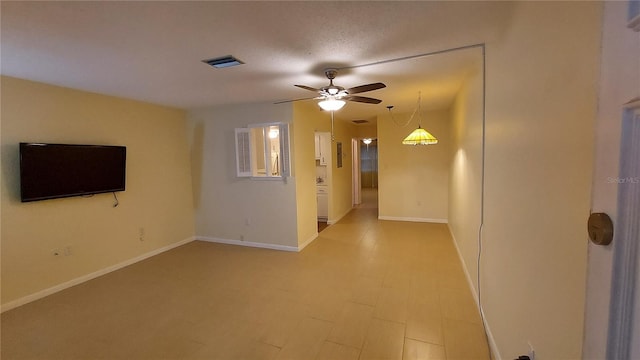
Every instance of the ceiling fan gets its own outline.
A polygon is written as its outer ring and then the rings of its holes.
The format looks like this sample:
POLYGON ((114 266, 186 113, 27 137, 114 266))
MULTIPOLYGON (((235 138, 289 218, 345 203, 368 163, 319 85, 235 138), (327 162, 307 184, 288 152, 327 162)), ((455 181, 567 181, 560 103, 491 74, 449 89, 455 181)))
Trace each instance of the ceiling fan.
POLYGON ((333 84, 333 81, 337 74, 338 70, 334 68, 329 68, 324 71, 326 76, 330 81, 329 85, 318 89, 304 85, 293 85, 297 87, 318 93, 319 97, 306 98, 276 102, 276 104, 302 100, 314 99, 323 100, 318 104, 326 110, 338 110, 336 109, 328 109, 323 106, 323 103, 327 102, 332 103, 340 102, 341 104, 338 108, 344 105, 344 100, 349 101, 373 104, 378 104, 382 102, 382 100, 369 97, 359 96, 353 95, 356 94, 380 89, 386 87, 386 85, 380 82, 363 85, 347 89, 333 84))

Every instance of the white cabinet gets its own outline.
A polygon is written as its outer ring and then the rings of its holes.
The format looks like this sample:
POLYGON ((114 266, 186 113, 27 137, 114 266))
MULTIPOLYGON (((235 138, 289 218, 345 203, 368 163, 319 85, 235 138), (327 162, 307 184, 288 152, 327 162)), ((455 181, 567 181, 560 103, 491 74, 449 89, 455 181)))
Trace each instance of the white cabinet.
POLYGON ((317 208, 318 215, 317 215, 319 220, 328 220, 328 190, 326 186, 317 186, 317 196, 318 210, 317 208))
POLYGON ((319 158, 319 163, 321 166, 325 166, 327 165, 327 161, 324 153, 321 153, 320 160, 319 158))
POLYGON ((326 166, 328 163, 328 158, 330 155, 329 147, 326 144, 326 140, 324 135, 319 134, 315 134, 315 159, 319 161, 319 165, 326 166))
POLYGON ((317 180, 317 215, 319 221, 328 220, 329 210, 329 190, 331 182, 331 155, 331 139, 329 133, 319 132, 314 134, 315 136, 316 178, 318 179, 322 179, 322 181, 317 180))

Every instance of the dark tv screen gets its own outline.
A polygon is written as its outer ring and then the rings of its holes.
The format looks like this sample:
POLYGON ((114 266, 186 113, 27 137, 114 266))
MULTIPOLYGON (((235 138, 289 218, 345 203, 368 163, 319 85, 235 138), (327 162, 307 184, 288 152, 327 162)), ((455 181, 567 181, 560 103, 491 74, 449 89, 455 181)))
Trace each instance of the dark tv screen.
POLYGON ((125 190, 126 160, 126 147, 121 146, 26 143, 20 143, 20 171, 21 201, 25 202, 58 198, 87 195, 125 190))

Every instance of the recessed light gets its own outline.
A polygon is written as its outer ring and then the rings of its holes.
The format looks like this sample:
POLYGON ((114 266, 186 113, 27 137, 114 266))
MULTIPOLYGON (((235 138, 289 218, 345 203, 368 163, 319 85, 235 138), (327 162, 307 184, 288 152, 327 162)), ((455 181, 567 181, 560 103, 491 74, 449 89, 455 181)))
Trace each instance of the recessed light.
POLYGON ((233 56, 229 55, 227 56, 203 60, 201 61, 216 68, 224 68, 243 64, 245 63, 233 56))

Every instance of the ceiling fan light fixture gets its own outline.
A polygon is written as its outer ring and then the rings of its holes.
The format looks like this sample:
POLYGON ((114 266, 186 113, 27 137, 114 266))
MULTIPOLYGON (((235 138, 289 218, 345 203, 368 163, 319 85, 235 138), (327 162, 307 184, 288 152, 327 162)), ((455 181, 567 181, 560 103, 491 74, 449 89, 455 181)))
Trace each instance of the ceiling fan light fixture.
MULTIPOLYGON (((318 89, 310 86, 296 84, 295 86, 310 91, 318 93, 319 96, 314 99, 320 99, 319 105, 323 110, 330 111, 340 110, 344 105, 346 101, 357 102, 371 104, 379 104, 383 100, 362 96, 353 96, 357 94, 384 88, 387 86, 381 82, 362 85, 347 89, 333 84, 333 80, 336 76, 338 70, 334 68, 325 69, 325 74, 329 81, 329 85, 318 89)), ((276 104, 301 100, 306 100, 311 98, 303 98, 276 102, 276 104)))
POLYGON ((318 103, 318 104, 323 110, 328 111, 335 111, 339 110, 345 105, 345 101, 333 98, 328 98, 319 102, 318 103))

